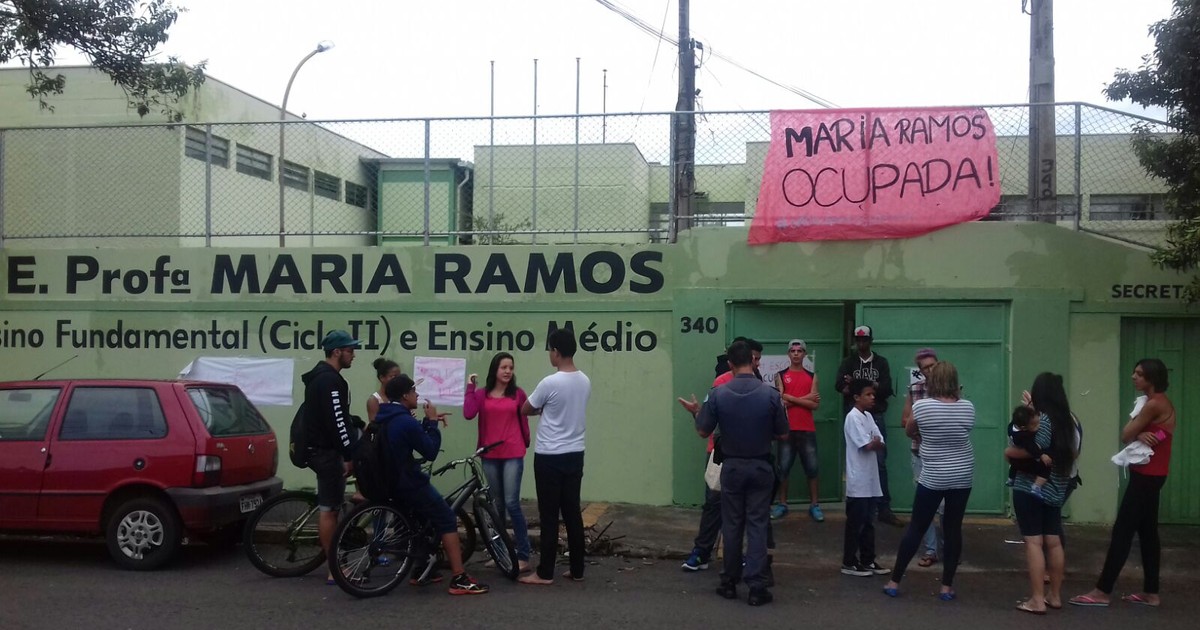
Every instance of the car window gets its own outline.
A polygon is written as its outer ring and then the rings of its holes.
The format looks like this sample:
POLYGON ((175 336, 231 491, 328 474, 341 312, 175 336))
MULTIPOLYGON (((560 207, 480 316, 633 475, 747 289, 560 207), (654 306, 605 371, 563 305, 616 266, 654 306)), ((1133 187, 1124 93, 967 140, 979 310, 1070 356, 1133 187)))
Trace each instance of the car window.
POLYGON ((44 439, 52 412, 61 392, 60 388, 30 388, 28 389, 13 389, 0 391, 0 441, 39 441, 44 439))
POLYGON ((167 433, 167 425, 155 390, 150 388, 122 387, 77 387, 72 391, 59 435, 61 440, 110 440, 155 439, 164 437, 167 433))
POLYGON ((193 387, 188 389, 188 393, 210 435, 215 437, 240 435, 261 434, 269 432, 271 428, 258 411, 239 389, 231 387, 193 387))

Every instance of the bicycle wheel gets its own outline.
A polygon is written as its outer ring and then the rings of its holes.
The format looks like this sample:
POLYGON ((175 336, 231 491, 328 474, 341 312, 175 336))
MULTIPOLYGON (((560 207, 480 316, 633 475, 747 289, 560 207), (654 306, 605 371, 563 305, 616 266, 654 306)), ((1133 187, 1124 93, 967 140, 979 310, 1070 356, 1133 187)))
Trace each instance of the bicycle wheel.
POLYGON ((501 521, 492 503, 483 497, 477 495, 473 506, 480 534, 485 548, 501 573, 510 579, 516 579, 519 573, 519 563, 514 544, 508 532, 500 526, 501 521))
POLYGON ((323 564, 326 557, 320 545, 318 528, 319 514, 316 495, 309 492, 286 491, 266 502, 247 520, 242 540, 248 558, 256 568, 273 577, 297 577, 305 575, 323 564))
POLYGON ((334 552, 329 559, 329 569, 338 585, 346 592, 359 598, 376 597, 391 591, 407 577, 414 565, 414 555, 420 547, 420 532, 399 510, 388 504, 366 504, 355 509, 340 522, 335 532, 332 547, 334 552))

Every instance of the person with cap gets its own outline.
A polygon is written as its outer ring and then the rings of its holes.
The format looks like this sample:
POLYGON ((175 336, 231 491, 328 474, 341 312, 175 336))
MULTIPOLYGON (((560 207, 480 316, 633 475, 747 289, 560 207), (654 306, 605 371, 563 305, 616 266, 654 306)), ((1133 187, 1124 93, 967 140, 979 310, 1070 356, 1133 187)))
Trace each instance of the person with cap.
MULTIPOLYGON (((860 379, 872 382, 875 392, 875 404, 872 415, 885 442, 887 438, 886 419, 889 398, 894 395, 891 371, 887 359, 872 351, 873 332, 870 326, 860 325, 854 328, 852 338, 857 351, 845 358, 839 367, 835 384, 836 390, 843 395, 843 415, 847 414, 854 404, 849 388, 851 381, 860 379)), ((878 518, 880 522, 900 527, 905 524, 892 512, 887 472, 887 451, 885 447, 875 452, 877 460, 882 497, 878 503, 878 518)))
POLYGON ((304 403, 308 420, 309 468, 313 470, 317 477, 318 531, 321 547, 328 554, 346 489, 346 478, 352 471, 351 458, 358 431, 351 413, 349 386, 339 372, 350 367, 355 359, 355 350, 361 347, 360 341, 353 338, 345 330, 332 330, 320 342, 326 356, 313 369, 302 375, 305 391, 304 403))
POLYGON ((804 340, 792 339, 788 346, 789 367, 777 373, 774 378, 775 387, 780 391, 783 404, 787 412, 789 428, 788 437, 779 443, 778 470, 780 483, 779 501, 771 510, 771 518, 782 518, 787 512, 788 480, 794 462, 798 456, 808 481, 810 502, 809 515, 815 522, 824 522, 824 516, 819 504, 818 459, 815 422, 813 413, 820 405, 817 377, 810 361, 806 362, 807 348, 804 340))
MULTIPOLYGON (((431 485, 429 474, 422 469, 416 457, 432 462, 439 456, 442 438, 438 423, 445 423, 445 414, 439 414, 434 406, 427 400, 424 406, 424 419, 419 422, 412 412, 418 407, 417 383, 407 374, 399 374, 385 384, 386 402, 381 403, 376 419, 386 438, 386 451, 396 473, 391 488, 397 502, 418 514, 429 523, 440 538, 452 575, 448 590, 451 595, 487 594, 489 587, 476 581, 465 572, 456 516, 441 494, 431 485)), ((435 573, 425 583, 439 582, 442 578, 435 573)), ((414 585, 423 585, 414 578, 414 585)))

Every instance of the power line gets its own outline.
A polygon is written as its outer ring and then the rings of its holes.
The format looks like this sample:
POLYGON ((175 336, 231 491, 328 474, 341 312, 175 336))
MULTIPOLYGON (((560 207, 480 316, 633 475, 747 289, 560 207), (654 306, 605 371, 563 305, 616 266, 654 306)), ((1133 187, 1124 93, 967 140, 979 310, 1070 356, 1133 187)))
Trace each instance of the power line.
MULTIPOLYGON (((785 84, 770 78, 719 52, 710 49, 708 51, 709 56, 719 59, 758 78, 790 92, 822 107, 829 108, 837 108, 836 104, 813 93, 798 87, 785 84)), ((665 34, 664 29, 657 30, 651 25, 634 15, 628 10, 609 0, 595 0, 601 5, 619 15, 636 26, 640 30, 660 40, 678 46, 678 40, 665 34)))

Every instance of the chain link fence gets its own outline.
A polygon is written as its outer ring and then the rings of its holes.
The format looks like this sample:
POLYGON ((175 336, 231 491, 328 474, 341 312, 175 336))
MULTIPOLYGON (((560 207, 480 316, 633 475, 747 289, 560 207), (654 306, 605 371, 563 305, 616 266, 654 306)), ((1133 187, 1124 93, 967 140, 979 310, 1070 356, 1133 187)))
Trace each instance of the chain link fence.
MULTIPOLYGON (((481 118, 157 125, 0 129, 0 235, 4 243, 39 241, 67 246, 90 245, 176 246, 371 245, 375 244, 638 243, 669 241, 675 227, 746 224, 753 215, 770 133, 769 112, 695 113, 694 195, 684 207, 677 198, 672 156, 673 113, 481 118), (691 217, 677 217, 678 207, 691 208, 691 217)), ((1172 131, 1160 122, 1086 104, 1054 105, 1054 204, 1036 214, 1029 197, 1030 105, 986 107, 997 134, 1002 199, 987 220, 1045 220, 1048 214, 1062 225, 1152 247, 1162 244, 1167 221, 1162 184, 1146 175, 1131 150, 1132 133, 1140 126, 1165 135, 1172 131)))

